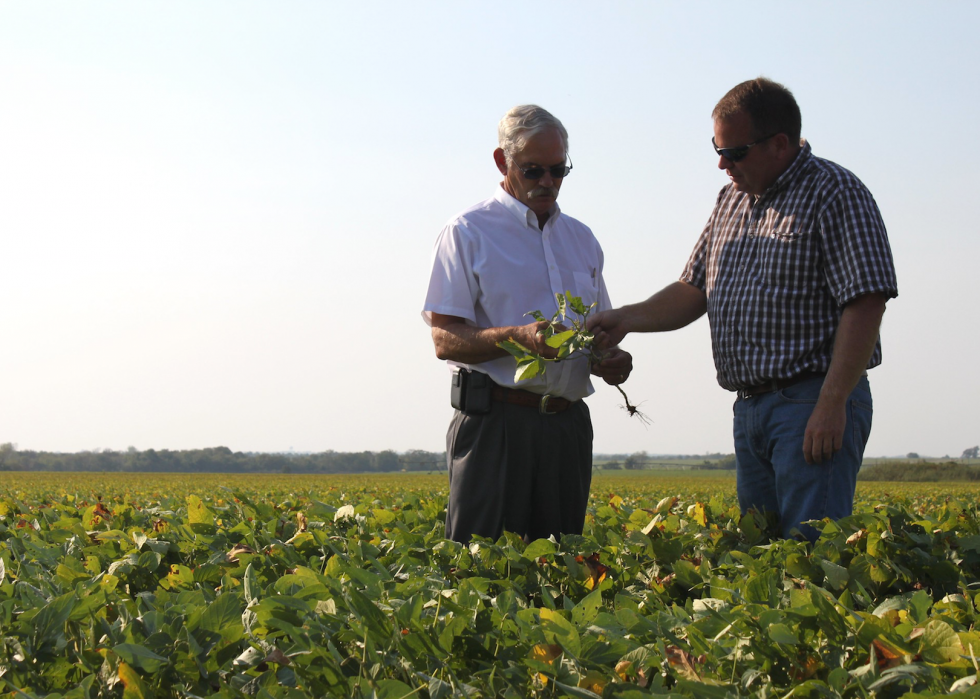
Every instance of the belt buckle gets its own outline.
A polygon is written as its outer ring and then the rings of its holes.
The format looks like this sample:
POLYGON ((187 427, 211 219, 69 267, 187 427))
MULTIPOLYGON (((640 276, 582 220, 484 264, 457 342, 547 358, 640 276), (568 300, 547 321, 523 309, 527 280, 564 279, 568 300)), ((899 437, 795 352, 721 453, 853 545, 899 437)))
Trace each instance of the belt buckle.
POLYGON ((549 411, 547 408, 551 395, 546 394, 541 397, 539 405, 539 413, 547 415, 556 414, 556 411, 549 411))

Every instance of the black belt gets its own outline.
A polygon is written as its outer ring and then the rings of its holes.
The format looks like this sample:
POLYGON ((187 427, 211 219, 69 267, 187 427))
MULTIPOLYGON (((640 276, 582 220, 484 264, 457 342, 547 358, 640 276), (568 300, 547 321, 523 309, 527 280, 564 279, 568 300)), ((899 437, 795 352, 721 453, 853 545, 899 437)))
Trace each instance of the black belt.
POLYGON ((739 399, 743 399, 757 395, 781 391, 786 388, 804 381, 817 378, 823 378, 827 375, 823 372, 807 371, 790 378, 780 379, 773 379, 760 384, 740 389, 736 392, 739 399))
POLYGON ((495 401, 504 402, 517 405, 536 408, 543 414, 553 414, 565 411, 575 402, 561 397, 538 394, 523 390, 503 387, 495 384, 492 389, 492 396, 495 401))

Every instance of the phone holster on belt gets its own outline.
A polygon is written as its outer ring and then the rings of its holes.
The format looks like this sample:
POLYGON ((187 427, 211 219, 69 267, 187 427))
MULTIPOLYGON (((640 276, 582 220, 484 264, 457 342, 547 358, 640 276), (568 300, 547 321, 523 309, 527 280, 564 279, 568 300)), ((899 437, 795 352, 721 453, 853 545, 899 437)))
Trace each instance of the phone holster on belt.
POLYGON ((484 414, 489 413, 491 408, 493 383, 487 375, 481 372, 471 371, 461 368, 457 368, 452 372, 451 395, 451 403, 452 407, 468 414, 484 414))

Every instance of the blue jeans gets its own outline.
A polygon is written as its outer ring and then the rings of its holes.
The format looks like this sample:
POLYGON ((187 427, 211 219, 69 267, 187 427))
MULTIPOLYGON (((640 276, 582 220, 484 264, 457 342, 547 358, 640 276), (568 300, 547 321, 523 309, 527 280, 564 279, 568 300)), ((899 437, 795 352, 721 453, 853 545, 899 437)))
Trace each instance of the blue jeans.
POLYGON ((818 539, 819 531, 800 522, 826 518, 839 519, 852 513, 857 474, 861 465, 872 422, 872 398, 867 377, 863 376, 847 400, 846 409, 847 420, 841 450, 821 463, 808 464, 803 457, 803 440, 806 426, 821 390, 823 378, 818 376, 778 391, 736 400, 734 407, 734 433, 736 456, 737 490, 740 508, 743 513, 752 508, 778 514, 781 535, 788 539, 798 532, 811 541, 818 539))

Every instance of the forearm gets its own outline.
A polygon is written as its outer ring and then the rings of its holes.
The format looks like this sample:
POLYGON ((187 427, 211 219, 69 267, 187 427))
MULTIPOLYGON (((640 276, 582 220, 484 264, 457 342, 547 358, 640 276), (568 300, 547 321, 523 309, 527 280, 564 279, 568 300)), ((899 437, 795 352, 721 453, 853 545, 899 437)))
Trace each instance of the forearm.
POLYGON ((439 359, 455 361, 466 364, 477 364, 506 356, 506 351, 498 347, 496 343, 509 339, 513 333, 513 329, 500 327, 492 328, 478 328, 462 323, 454 323, 439 327, 432 325, 432 338, 435 346, 436 354, 439 359))
POLYGON ((882 294, 868 294, 857 298, 844 308, 836 334, 831 363, 819 399, 837 405, 843 405, 863 374, 876 345, 879 334, 880 323, 885 309, 886 296, 882 294))
POLYGON ((620 309, 627 332, 663 332, 679 329, 695 321, 705 313, 707 308, 706 294, 698 288, 684 282, 679 281, 669 285, 643 302, 624 306, 620 309))

